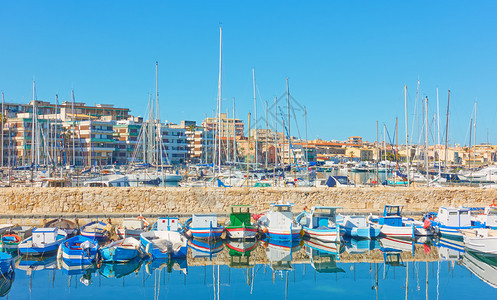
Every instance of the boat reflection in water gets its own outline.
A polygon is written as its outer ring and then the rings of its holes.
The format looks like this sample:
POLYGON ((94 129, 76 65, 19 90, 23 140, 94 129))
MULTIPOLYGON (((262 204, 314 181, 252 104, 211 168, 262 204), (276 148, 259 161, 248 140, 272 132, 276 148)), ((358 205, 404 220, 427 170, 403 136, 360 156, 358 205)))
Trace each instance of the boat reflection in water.
POLYGON ((302 246, 302 240, 282 240, 266 239, 263 244, 264 247, 266 247, 266 256, 270 262, 270 266, 273 272, 279 272, 284 271, 293 270, 292 263, 292 253, 296 252, 300 250, 302 246))
POLYGON ((3 297, 7 295, 11 289, 12 286, 15 279, 15 272, 16 271, 12 270, 8 272, 0 275, 0 297, 3 297))
POLYGON ((463 256, 462 261, 463 265, 474 274, 484 282, 485 282, 493 288, 497 288, 497 255, 491 255, 470 251, 466 251, 463 256))
POLYGON ((146 274, 152 275, 153 271, 160 271, 164 269, 169 273, 173 271, 179 271, 185 275, 189 274, 188 273, 188 264, 186 258, 176 258, 172 259, 156 259, 147 261, 144 263, 146 274))
POLYGON ((377 250, 381 248, 381 245, 378 239, 362 239, 346 238, 344 239, 345 247, 345 251, 350 254, 364 254, 370 251, 377 250))
POLYGON ((99 272, 103 277, 108 278, 120 278, 128 275, 134 272, 138 272, 142 264, 142 259, 137 257, 125 263, 102 263, 99 268, 99 272))
POLYGON ((223 250, 223 240, 201 240, 193 239, 189 240, 188 244, 191 250, 192 255, 194 258, 201 257, 207 257, 211 260, 215 255, 223 250))
POLYGON ((320 251, 306 246, 305 248, 307 256, 309 257, 311 265, 317 272, 322 273, 346 273, 343 269, 338 267, 336 263, 339 259, 339 254, 337 253, 334 254, 332 253, 320 251))
POLYGON ((69 276, 69 286, 72 280, 72 276, 76 276, 81 275, 79 281, 87 286, 91 285, 93 281, 93 275, 97 272, 97 268, 96 263, 88 264, 79 264, 81 265, 67 263, 66 260, 59 259, 58 262, 59 269, 61 269, 63 273, 69 276))

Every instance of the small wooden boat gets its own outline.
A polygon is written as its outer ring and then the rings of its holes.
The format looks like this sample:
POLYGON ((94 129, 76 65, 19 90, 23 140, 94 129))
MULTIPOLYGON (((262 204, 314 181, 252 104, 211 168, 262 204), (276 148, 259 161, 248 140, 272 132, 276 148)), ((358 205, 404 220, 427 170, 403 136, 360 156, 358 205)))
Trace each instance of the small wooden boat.
POLYGON ((218 224, 217 214, 193 214, 191 218, 186 221, 185 226, 187 230, 186 235, 198 239, 206 239, 208 240, 221 238, 224 228, 218 224))
POLYGON ((54 219, 49 221, 45 223, 44 227, 49 228, 57 228, 62 230, 66 232, 68 236, 69 237, 70 237, 77 234, 79 226, 74 222, 70 220, 62 218, 57 218, 59 219, 54 219))
POLYGON ((22 239, 19 235, 11 233, 6 233, 1 235, 0 240, 0 248, 7 251, 13 249, 13 250, 17 249, 18 246, 22 239))
POLYGON ((15 269, 15 263, 13 258, 11 254, 3 252, 0 252, 0 275, 6 274, 11 271, 15 269))
POLYGON ((187 239, 183 235, 176 231, 168 231, 159 230, 153 231, 143 232, 140 236, 140 240, 141 244, 145 250, 145 253, 152 257, 153 259, 186 257, 187 253, 187 239))
POLYGON ((471 220, 471 209, 464 207, 440 207, 437 215, 432 224, 439 235, 449 238, 462 240, 463 238, 462 234, 460 230, 477 228, 484 226, 479 225, 473 226, 471 220))
POLYGON ((61 243, 67 238, 67 234, 65 231, 54 228, 35 228, 32 232, 32 236, 24 240, 18 245, 19 253, 25 255, 33 255, 33 256, 46 254, 51 252, 56 253, 61 243))
POLYGON ((374 239, 380 235, 380 229, 379 225, 373 224, 369 222, 366 216, 352 215, 347 216, 337 216, 337 222, 340 226, 340 230, 342 231, 345 236, 351 237, 357 239, 374 239))
POLYGON ((141 245, 139 241, 133 237, 127 237, 127 238, 113 242, 109 244, 104 247, 100 248, 99 252, 101 257, 104 262, 127 262, 139 256, 141 249, 141 245))
POLYGON ((301 226, 293 221, 293 214, 292 210, 293 204, 288 203, 286 204, 278 204, 272 203, 270 206, 270 210, 258 219, 258 223, 261 228, 266 235, 271 239, 278 240, 290 241, 295 240, 300 240, 301 226))
POLYGON ((477 229, 466 229, 460 230, 463 236, 464 244, 466 249, 474 252, 481 253, 497 255, 497 230, 484 228, 479 228, 477 229))
POLYGON ((380 231, 382 235, 389 236, 393 236, 399 238, 407 238, 414 239, 414 225, 406 226, 403 222, 401 214, 403 206, 401 205, 385 205, 383 215, 378 218, 378 223, 380 226, 380 231))
POLYGON ((256 236, 258 231, 257 226, 253 225, 251 221, 251 211, 250 213, 251 205, 232 205, 230 209, 231 211, 230 218, 228 222, 225 226, 226 231, 229 238, 234 239, 254 239, 256 236))
POLYGON ((309 236, 310 238, 317 239, 324 242, 341 242, 340 233, 340 227, 336 221, 336 210, 340 208, 336 207, 317 206, 316 207, 312 207, 311 212, 307 213, 305 210, 300 214, 296 217, 296 222, 301 225, 305 235, 309 236))
POLYGON ((141 217, 133 218, 128 218, 124 219, 123 218, 122 225, 117 228, 117 232, 118 236, 122 239, 129 237, 132 237, 138 239, 140 238, 140 234, 148 230, 149 224, 145 218, 140 216, 141 217))
POLYGON ((105 223, 100 221, 93 221, 89 223, 80 227, 80 234, 83 236, 88 237, 94 239, 103 239, 109 236, 109 231, 108 224, 105 223))
POLYGON ((59 260, 61 257, 67 264, 72 265, 84 265, 93 263, 96 259, 97 254, 99 246, 97 242, 90 238, 83 236, 78 235, 68 239, 59 246, 58 255, 59 260))

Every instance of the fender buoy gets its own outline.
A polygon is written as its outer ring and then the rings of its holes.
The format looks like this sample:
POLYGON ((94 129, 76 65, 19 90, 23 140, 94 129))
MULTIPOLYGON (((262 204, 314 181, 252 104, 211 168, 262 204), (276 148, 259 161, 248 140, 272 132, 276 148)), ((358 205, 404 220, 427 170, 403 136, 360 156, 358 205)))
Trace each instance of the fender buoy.
POLYGON ((431 220, 429 219, 425 219, 423 226, 424 229, 429 229, 431 226, 431 220))

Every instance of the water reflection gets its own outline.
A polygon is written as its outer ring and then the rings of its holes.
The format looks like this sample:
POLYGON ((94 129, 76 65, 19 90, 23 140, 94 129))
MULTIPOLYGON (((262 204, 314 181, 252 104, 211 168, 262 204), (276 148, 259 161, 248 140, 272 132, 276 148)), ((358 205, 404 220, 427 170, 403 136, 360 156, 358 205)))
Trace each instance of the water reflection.
POLYGON ((68 265, 54 256, 38 258, 16 257, 16 270, 0 278, 0 296, 8 296, 14 299, 25 299, 66 298, 70 295, 75 298, 107 299, 120 297, 124 298, 163 299, 171 297, 212 299, 277 298, 295 299, 300 298, 328 298, 332 296, 354 299, 383 298, 423 298, 427 299, 472 297, 475 289, 482 293, 495 294, 497 286, 497 258, 464 251, 458 241, 427 238, 421 238, 414 241, 389 238, 376 240, 363 240, 347 239, 341 244, 325 243, 310 239, 285 242, 266 239, 262 241, 250 240, 241 241, 233 240, 207 242, 190 240, 188 255, 186 259, 134 260, 127 263, 106 263, 87 265, 68 265))

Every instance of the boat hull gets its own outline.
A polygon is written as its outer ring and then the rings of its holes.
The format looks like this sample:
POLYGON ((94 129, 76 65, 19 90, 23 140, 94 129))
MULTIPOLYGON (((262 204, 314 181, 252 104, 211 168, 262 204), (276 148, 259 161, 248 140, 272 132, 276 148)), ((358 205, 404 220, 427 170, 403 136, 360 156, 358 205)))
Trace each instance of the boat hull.
POLYGON ((337 227, 325 229, 314 229, 306 227, 303 227, 303 229, 304 233, 310 237, 310 238, 319 240, 323 242, 340 242, 341 240, 339 230, 337 227))
POLYGON ((413 238, 414 236, 414 227, 412 226, 399 226, 381 225, 380 233, 384 235, 398 238, 413 238))
POLYGON ((492 235, 488 234, 497 230, 482 229, 477 230, 462 230, 464 244, 466 249, 477 253, 481 253, 488 254, 497 255, 497 234, 492 235), (485 236, 479 232, 480 230, 485 232, 485 236), (476 234, 470 234, 470 232, 476 232, 476 234))
POLYGON ((150 232, 145 232, 140 235, 140 242, 146 253, 153 259, 181 258, 186 257, 188 248, 187 245, 187 240, 178 232, 170 231, 172 232, 164 231, 148 231, 150 232), (161 248, 154 244, 154 240, 157 241, 161 241, 165 244, 170 243, 171 246, 161 248))
POLYGON ((213 227, 211 228, 190 228, 189 232, 192 237, 196 239, 205 239, 209 240, 214 239, 219 239, 224 231, 224 227, 213 227))
POLYGON ((291 230, 282 231, 284 230, 273 230, 269 228, 267 232, 267 234, 268 238, 273 240, 290 241, 296 240, 300 239, 301 229, 299 228, 295 228, 290 231, 291 230))
POLYGON ((232 239, 254 239, 256 236, 258 231, 256 227, 226 227, 227 236, 232 239))
POLYGON ((89 238, 81 236, 76 236, 69 239, 60 245, 58 256, 62 258, 68 265, 85 265, 93 263, 96 259, 98 251, 98 244, 93 240, 89 238), (82 249, 80 245, 83 243, 87 243, 90 248, 82 249))
POLYGON ((126 262, 131 260, 135 258, 139 255, 139 251, 136 249, 132 249, 116 246, 118 247, 106 247, 101 249, 100 252, 101 257, 104 262, 126 262))

